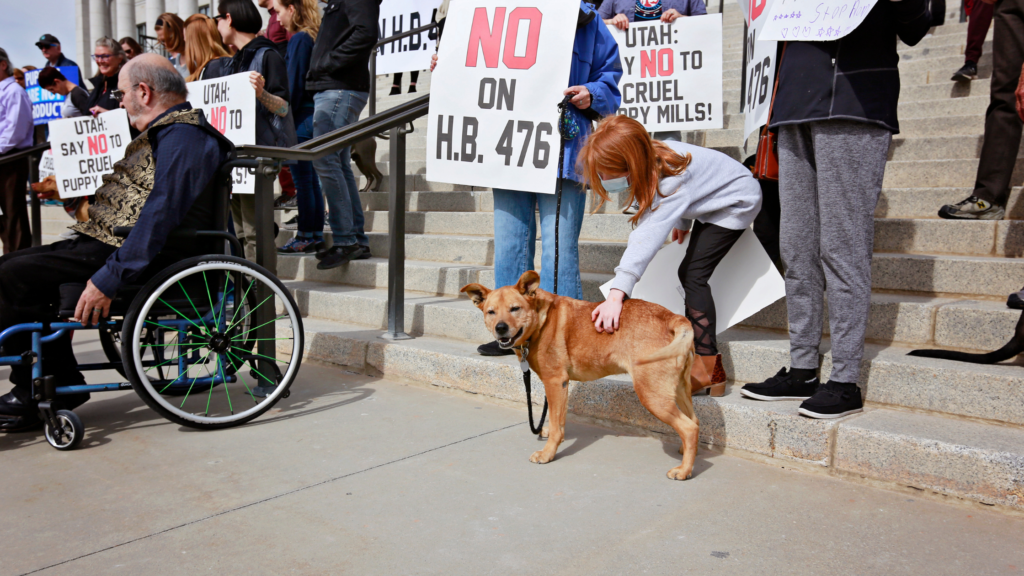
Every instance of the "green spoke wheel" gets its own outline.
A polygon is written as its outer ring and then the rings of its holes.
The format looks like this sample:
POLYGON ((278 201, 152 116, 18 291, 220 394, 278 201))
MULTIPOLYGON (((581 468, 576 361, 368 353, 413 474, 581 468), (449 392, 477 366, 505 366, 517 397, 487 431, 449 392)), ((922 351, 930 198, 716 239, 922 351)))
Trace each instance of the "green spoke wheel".
POLYGON ((244 259, 228 256, 204 256, 181 261, 153 278, 134 299, 122 325, 121 348, 126 376, 145 403, 172 422, 199 429, 224 428, 243 424, 264 413, 289 394, 289 388, 299 370, 303 348, 303 327, 297 306, 287 288, 269 271, 244 259))

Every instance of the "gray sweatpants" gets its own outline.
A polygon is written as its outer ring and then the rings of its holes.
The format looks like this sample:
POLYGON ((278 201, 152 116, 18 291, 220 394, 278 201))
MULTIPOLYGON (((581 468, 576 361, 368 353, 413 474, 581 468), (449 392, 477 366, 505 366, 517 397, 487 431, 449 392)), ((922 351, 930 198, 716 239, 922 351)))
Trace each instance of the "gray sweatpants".
POLYGON ((839 382, 858 383, 871 295, 871 262, 873 249, 874 213, 881 190, 891 135, 887 129, 866 123, 842 120, 828 120, 779 127, 780 202, 781 206, 780 248, 786 271, 785 280, 791 344, 791 367, 817 370, 822 333, 824 290, 828 291, 831 344, 834 366, 830 379, 839 382))

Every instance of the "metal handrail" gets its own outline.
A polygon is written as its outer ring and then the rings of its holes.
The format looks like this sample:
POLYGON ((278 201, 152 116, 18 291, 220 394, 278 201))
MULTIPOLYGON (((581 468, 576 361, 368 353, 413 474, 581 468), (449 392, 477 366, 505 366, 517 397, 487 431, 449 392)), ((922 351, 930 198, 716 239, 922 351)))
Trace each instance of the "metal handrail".
POLYGON ((49 142, 45 142, 28 148, 22 149, 16 152, 11 152, 0 157, 0 165, 32 156, 40 152, 47 150, 51 147, 49 142))
POLYGON ((405 190, 406 152, 406 125, 429 112, 429 94, 418 98, 290 148, 268 146, 246 145, 236 147, 237 159, 229 164, 254 169, 256 178, 255 203, 257 239, 256 261, 276 274, 274 259, 276 248, 273 232, 273 182, 283 162, 291 160, 312 161, 345 148, 389 129, 389 200, 388 329, 382 338, 398 340, 411 338, 404 332, 405 190))
POLYGON ((373 48, 373 56, 369 62, 370 79, 371 83, 368 106, 368 111, 370 116, 376 115, 376 91, 377 87, 376 76, 376 51, 381 47, 396 41, 416 34, 420 34, 437 27, 437 22, 430 22, 432 23, 382 39, 375 44, 373 48))

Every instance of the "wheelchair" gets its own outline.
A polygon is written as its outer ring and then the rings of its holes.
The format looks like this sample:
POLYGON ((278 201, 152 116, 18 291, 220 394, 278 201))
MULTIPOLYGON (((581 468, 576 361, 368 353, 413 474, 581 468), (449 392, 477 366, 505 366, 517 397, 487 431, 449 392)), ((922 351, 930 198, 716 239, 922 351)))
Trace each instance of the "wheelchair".
MULTIPOLYGON (((40 322, 15 325, 0 333, 0 344, 16 333, 30 333, 32 349, 18 356, 0 357, 0 366, 32 365, 32 397, 37 403, 47 442, 58 450, 76 449, 85 436, 82 420, 72 410, 59 409, 61 397, 76 394, 133 389, 149 407, 168 420, 195 429, 212 430, 242 425, 269 411, 280 399, 285 398, 300 368, 304 344, 302 318, 290 292, 276 276, 263 267, 230 254, 229 244, 242 254, 239 240, 227 232, 227 199, 230 188, 230 162, 221 168, 214 184, 213 219, 219 230, 174 230, 167 242, 199 241, 221 247, 221 252, 181 259, 159 271, 141 286, 125 286, 111 304, 110 315, 97 325, 84 326, 79 322, 40 322), (108 362, 78 365, 79 371, 115 370, 128 381, 62 386, 47 374, 42 345, 73 331, 98 330, 100 343, 108 362)), ((59 318, 71 318, 85 284, 61 284, 59 318)), ((131 228, 115 228, 115 235, 127 237, 131 228)))

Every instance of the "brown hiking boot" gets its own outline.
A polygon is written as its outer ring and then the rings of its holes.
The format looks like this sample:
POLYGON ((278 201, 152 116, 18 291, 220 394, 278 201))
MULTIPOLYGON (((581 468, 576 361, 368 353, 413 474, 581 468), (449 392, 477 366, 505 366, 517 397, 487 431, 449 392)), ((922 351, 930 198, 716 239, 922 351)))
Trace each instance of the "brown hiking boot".
POLYGON ((713 356, 706 356, 696 355, 691 370, 691 393, 694 395, 707 389, 709 395, 715 397, 723 396, 725 392, 725 384, 727 377, 723 367, 720 354, 713 356))

